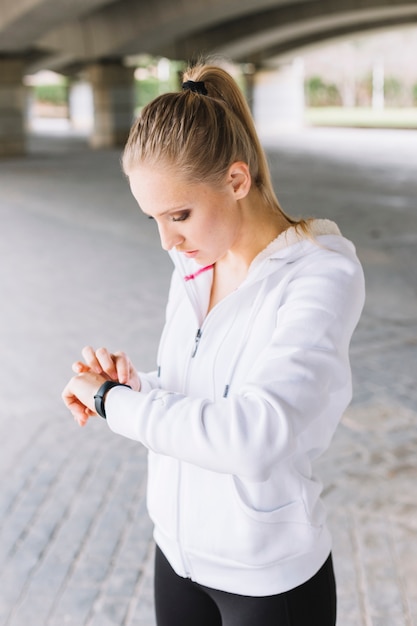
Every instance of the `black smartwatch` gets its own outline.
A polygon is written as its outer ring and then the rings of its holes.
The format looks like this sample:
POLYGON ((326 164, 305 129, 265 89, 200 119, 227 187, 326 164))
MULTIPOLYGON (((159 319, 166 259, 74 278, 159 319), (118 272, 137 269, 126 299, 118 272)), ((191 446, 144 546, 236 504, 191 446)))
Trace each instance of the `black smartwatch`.
POLYGON ((105 407, 104 404, 105 396, 110 389, 117 386, 121 386, 131 388, 129 385, 124 384, 114 381, 109 380, 104 382, 98 390, 94 396, 95 406, 96 413, 105 419, 106 419, 105 407))

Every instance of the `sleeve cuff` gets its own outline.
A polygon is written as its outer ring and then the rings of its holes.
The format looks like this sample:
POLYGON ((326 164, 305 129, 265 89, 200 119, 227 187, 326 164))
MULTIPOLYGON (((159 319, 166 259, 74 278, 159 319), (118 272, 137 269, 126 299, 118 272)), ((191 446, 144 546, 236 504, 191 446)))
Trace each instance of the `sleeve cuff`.
POLYGON ((136 413, 141 404, 145 401, 146 395, 143 391, 137 392, 125 387, 120 386, 111 388, 106 396, 105 405, 107 424, 113 432, 137 441, 139 440, 136 413))

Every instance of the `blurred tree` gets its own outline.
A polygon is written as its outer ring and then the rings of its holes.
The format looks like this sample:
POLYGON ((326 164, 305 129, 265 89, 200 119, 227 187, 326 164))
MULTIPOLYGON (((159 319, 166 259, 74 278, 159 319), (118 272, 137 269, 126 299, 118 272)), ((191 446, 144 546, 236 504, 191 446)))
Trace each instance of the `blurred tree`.
POLYGON ((387 76, 384 83, 385 102, 387 106, 399 107, 405 104, 407 94, 401 81, 397 78, 392 76, 387 76))
POLYGON ((35 85, 33 88, 35 100, 39 102, 51 104, 56 105, 64 105, 67 103, 68 91, 67 85, 64 82, 60 84, 55 84, 35 85))
POLYGON ((307 106, 315 107, 334 106, 338 106, 342 104, 342 99, 338 87, 333 83, 325 83, 322 78, 318 76, 314 76, 305 80, 305 89, 307 106))

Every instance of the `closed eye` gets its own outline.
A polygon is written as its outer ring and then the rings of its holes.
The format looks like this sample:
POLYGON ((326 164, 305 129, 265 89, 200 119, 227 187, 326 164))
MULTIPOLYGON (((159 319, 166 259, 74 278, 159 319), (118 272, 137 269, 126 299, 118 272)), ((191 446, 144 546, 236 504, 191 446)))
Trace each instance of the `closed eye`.
MULTIPOLYGON (((181 215, 172 216, 171 219, 174 222, 178 222, 185 221, 190 215, 191 211, 186 211, 180 214, 181 215)), ((147 218, 150 220, 155 220, 154 216, 148 215, 147 214, 147 218)))
POLYGON ((186 211, 177 216, 173 216, 172 219, 173 222, 178 222, 185 221, 190 215, 190 211, 186 211))

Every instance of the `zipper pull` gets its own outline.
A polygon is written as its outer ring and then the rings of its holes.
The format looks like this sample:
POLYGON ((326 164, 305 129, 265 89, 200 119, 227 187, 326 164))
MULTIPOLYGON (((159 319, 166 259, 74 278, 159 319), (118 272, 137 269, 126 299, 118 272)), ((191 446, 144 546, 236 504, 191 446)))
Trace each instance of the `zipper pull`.
POLYGON ((194 358, 197 352, 199 344, 202 334, 200 327, 197 331, 195 338, 194 349, 193 349, 191 357, 194 358))

